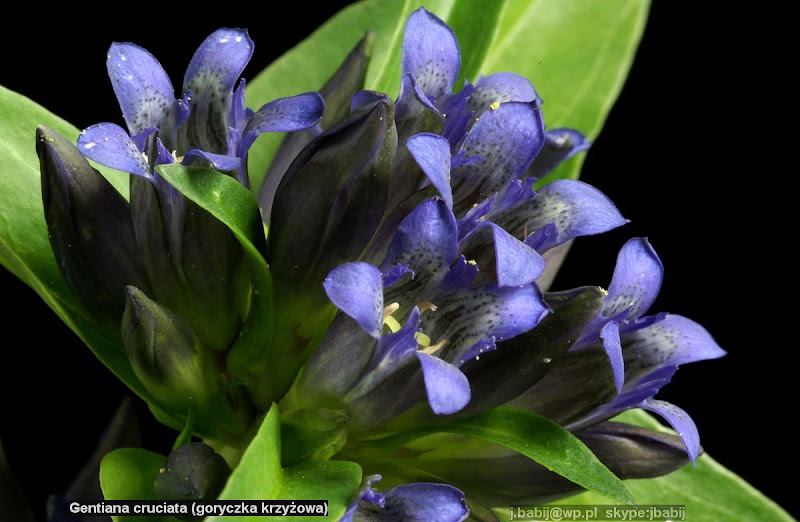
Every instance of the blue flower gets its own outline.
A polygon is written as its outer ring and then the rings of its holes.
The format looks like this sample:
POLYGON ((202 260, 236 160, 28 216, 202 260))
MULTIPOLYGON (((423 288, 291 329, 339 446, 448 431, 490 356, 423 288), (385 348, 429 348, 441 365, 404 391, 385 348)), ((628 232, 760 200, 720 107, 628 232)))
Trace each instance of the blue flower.
MULTIPOLYGON (((560 162, 588 148, 588 140, 574 129, 545 130, 540 98, 529 81, 511 73, 492 74, 451 93, 461 64, 458 46, 450 27, 422 8, 410 16, 404 35, 401 90, 393 114, 399 141, 388 183, 388 200, 376 231, 365 236, 371 242, 359 259, 334 268, 322 282, 329 299, 340 310, 312 357, 281 404, 283 418, 290 425, 314 412, 342 412, 332 429, 339 435, 325 438, 328 454, 357 455, 367 472, 383 473, 380 466, 392 461, 391 483, 419 482, 432 475, 473 495, 492 508, 513 501, 532 500, 578 488, 520 454, 443 433, 408 443, 394 454, 370 458, 369 439, 424 427, 427 435, 435 425, 503 406, 522 408, 550 418, 576 434, 619 476, 640 478, 668 473, 689 460, 693 463, 701 451, 695 425, 683 410, 653 397, 681 364, 725 355, 703 328, 682 316, 663 314, 645 316, 659 289, 664 268, 645 239, 633 239, 622 248, 609 291, 591 287, 542 294, 538 282, 548 285, 558 265, 550 262, 572 238, 606 232, 627 222, 608 198, 584 182, 560 179, 534 191, 535 180, 549 174, 560 162), (661 415, 678 431, 678 437, 606 421, 629 408, 644 408, 661 415), (433 446, 446 448, 437 456, 433 446)), ((364 91, 353 96, 353 109, 373 103, 377 95, 364 91)))
POLYGON ((112 168, 146 177, 152 177, 155 165, 180 161, 185 164, 206 164, 218 170, 235 173, 242 185, 249 186, 246 161, 247 151, 261 132, 296 131, 313 127, 322 116, 323 103, 319 93, 307 93, 270 102, 254 112, 246 108, 244 102, 244 79, 234 88, 242 72, 252 56, 254 45, 246 31, 239 29, 220 29, 208 36, 195 53, 184 76, 182 98, 175 99, 172 83, 157 60, 146 50, 132 43, 113 43, 106 58, 108 73, 129 131, 111 123, 101 123, 85 129, 78 141, 79 148, 87 157, 112 168))

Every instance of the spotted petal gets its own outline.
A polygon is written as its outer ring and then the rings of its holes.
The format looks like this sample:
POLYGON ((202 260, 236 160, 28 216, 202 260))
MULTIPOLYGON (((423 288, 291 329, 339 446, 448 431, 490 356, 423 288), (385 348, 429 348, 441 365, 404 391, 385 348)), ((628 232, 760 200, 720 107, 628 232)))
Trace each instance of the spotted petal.
POLYGON ((684 444, 690 460, 693 464, 701 453, 699 434, 696 425, 688 414, 682 409, 670 403, 663 401, 650 399, 644 402, 642 408, 656 413, 665 419, 680 436, 684 444))
POLYGON ((625 375, 622 350, 620 340, 618 323, 611 321, 604 326, 600 333, 602 344, 608 356, 614 377, 614 381, 617 393, 621 392, 624 383, 625 375))
POLYGON ((602 233, 620 226, 627 222, 608 198, 595 188, 583 182, 572 180, 557 180, 543 187, 533 196, 528 195, 514 204, 498 208, 489 214, 489 218, 516 237, 523 238, 536 232, 551 224, 555 225, 554 234, 550 233, 545 238, 533 236, 538 244, 536 249, 541 253, 575 237, 602 233))
POLYGON ((85 129, 78 138, 78 148, 86 157, 101 164, 121 171, 146 177, 151 177, 148 163, 142 153, 124 129, 113 123, 100 123, 85 129))
POLYGON ((290 97, 277 99, 266 104, 253 114, 252 118, 245 128, 244 133, 245 139, 243 147, 238 151, 239 156, 243 156, 257 135, 263 132, 293 132, 307 129, 312 127, 321 119, 324 108, 323 98, 317 92, 310 92, 290 97))
POLYGON ((624 245, 619 252, 607 299, 602 313, 603 317, 611 317, 626 311, 628 319, 635 319, 641 317, 650 307, 657 297, 663 278, 663 265, 652 247, 645 238, 633 238, 624 245))
POLYGON ((522 103, 510 102, 501 105, 495 110, 487 111, 474 125, 464 141, 465 160, 475 156, 480 156, 485 160, 475 164, 465 164, 455 169, 451 172, 455 214, 461 215, 474 205, 496 192, 500 192, 514 179, 524 173, 544 143, 544 128, 540 111, 535 103, 522 103))
POLYGON ((513 73, 504 72, 494 74, 481 78, 476 82, 474 91, 469 98, 468 109, 475 112, 475 116, 479 116, 493 104, 500 104, 508 102, 531 102, 536 101, 541 102, 533 86, 527 78, 513 73))
POLYGON ((545 266, 544 258, 540 254, 493 223, 485 223, 477 228, 459 243, 460 253, 464 255, 467 259, 474 260, 481 270, 475 284, 483 284, 496 282, 500 286, 519 286, 531 283, 541 274, 545 266))
POLYGON ((681 365, 702 360, 719 358, 725 355, 725 351, 720 348, 711 336, 701 325, 683 316, 669 314, 664 319, 645 328, 622 334, 622 342, 626 371, 626 383, 630 386, 660 367, 681 365))
POLYGON ((173 86, 168 76, 154 56, 144 49, 131 43, 113 43, 108 51, 107 60, 107 71, 130 133, 137 134, 147 128, 160 126, 170 113, 175 102, 173 86))
POLYGON ((414 85, 431 101, 451 92, 460 68, 460 52, 456 38, 449 26, 424 8, 421 8, 411 14, 405 27, 402 50, 401 87, 397 111, 399 117, 414 100, 414 85))
POLYGON ((424 133, 412 137, 407 142, 408 149, 431 183, 437 190, 449 208, 453 206, 453 197, 450 182, 450 173, 451 163, 450 146, 447 140, 439 135, 424 133))
POLYGON ((377 268, 369 264, 361 262, 355 262, 343 265, 333 270, 328 276, 323 283, 326 292, 331 301, 346 314, 355 319, 362 328, 375 339, 380 339, 383 325, 383 287, 381 273, 377 268))
POLYGON ((588 150, 591 144, 586 136, 573 129, 563 128, 551 130, 547 132, 546 138, 544 146, 533 162, 528 170, 527 175, 540 179, 556 168, 561 162, 581 152, 588 150))
POLYGON ((234 126, 232 106, 233 88, 253 53, 253 43, 246 30, 237 29, 219 29, 206 38, 195 53, 187 69, 184 79, 184 91, 191 91, 191 111, 185 125, 179 130, 179 152, 184 152, 190 148, 197 148, 212 153, 223 154, 227 153, 227 142, 228 128, 234 126))
POLYGON ((433 199, 419 204, 401 223, 390 245, 388 254, 383 265, 384 269, 399 264, 407 265, 415 274, 414 279, 405 284, 398 284, 387 291, 387 301, 417 302, 415 295, 423 288, 434 281, 439 280, 456 257, 457 241, 457 228, 455 218, 443 200, 433 199), (400 294, 405 295, 404 299, 398 298, 400 294))
POLYGON ((427 353, 417 352, 416 354, 422 366, 423 373, 429 405, 436 414, 444 415, 454 413, 464 408, 470 400, 470 390, 469 383, 465 375, 455 366, 427 353))
POLYGON ((448 341, 439 356, 457 365, 466 362, 464 358, 472 355, 471 347, 482 340, 489 339, 493 342, 506 340, 534 328, 550 311, 536 285, 526 285, 519 287, 498 287, 494 284, 478 288, 453 289, 431 298, 433 303, 437 305, 437 311, 423 315, 422 322, 423 331, 437 342, 444 340, 448 341))

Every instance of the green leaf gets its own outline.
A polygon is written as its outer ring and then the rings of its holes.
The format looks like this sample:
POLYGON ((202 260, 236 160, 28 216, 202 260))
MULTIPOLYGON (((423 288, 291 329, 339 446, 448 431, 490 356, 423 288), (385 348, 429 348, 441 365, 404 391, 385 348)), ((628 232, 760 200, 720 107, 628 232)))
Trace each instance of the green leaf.
POLYGON ((252 193, 230 177, 210 169, 186 167, 177 164, 159 166, 158 171, 162 177, 189 199, 213 215, 229 228, 243 247, 250 262, 253 288, 253 297, 250 312, 237 340, 228 355, 228 367, 235 378, 242 378, 256 395, 255 401, 266 410, 272 399, 269 390, 264 390, 266 370, 262 365, 268 360, 268 350, 274 327, 274 313, 272 301, 272 286, 270 272, 265 260, 266 244, 265 230, 257 203, 252 193))
POLYGON ((446 432, 469 436, 502 445, 526 456, 550 470, 587 489, 625 503, 632 504, 634 500, 621 480, 608 470, 582 442, 569 432, 550 420, 530 412, 506 407, 499 407, 484 413, 453 422, 397 434, 381 441, 373 441, 356 447, 354 455, 379 460, 382 454, 395 450, 414 440, 436 432, 446 432))
MULTIPOLYGON (((166 462, 166 457, 156 453, 137 448, 123 448, 111 452, 103 458, 100 468, 100 483, 105 499, 110 500, 157 500, 154 489, 154 482, 161 467, 166 462)), ((120 516, 111 516, 115 522, 170 522, 178 520, 172 517, 120 516)))
MULTIPOLYGON (((0 111, 3 115, 0 125, 0 191, 4 196, 0 202, 0 263, 39 294, 45 302, 88 346, 105 365, 143 399, 147 400, 149 396, 136 377, 121 346, 102 335, 93 326, 92 319, 74 297, 62 277, 51 249, 42 204, 39 163, 35 148, 35 132, 38 125, 43 124, 61 133, 74 142, 77 138, 78 130, 30 100, 0 86, 0 111)), ((105 169, 99 169, 123 195, 127 194, 128 175, 105 169)))
MULTIPOLYGON (((742 479, 707 455, 703 455, 697 460, 695 469, 688 465, 666 476, 643 480, 627 480, 626 484, 636 500, 637 504, 686 505, 686 519, 698 522, 715 522, 721 520, 733 522, 744 522, 756 520, 762 522, 794 520, 788 513, 742 479)), ((639 409, 619 416, 615 420, 669 432, 649 414, 639 409)), ((605 500, 593 493, 588 492, 553 503, 560 505, 606 504, 605 500)))
MULTIPOLYGON (((304 41, 277 60, 254 79, 247 87, 247 103, 255 108, 273 99, 320 88, 367 29, 375 32, 375 40, 365 87, 396 96, 399 88, 401 50, 404 25, 410 13, 423 5, 450 25, 458 38, 462 57, 462 71, 456 86, 465 78, 475 81, 478 75, 509 71, 529 77, 544 101, 543 111, 548 128, 574 127, 594 139, 599 133, 605 119, 620 91, 642 34, 649 6, 648 0, 621 0, 614 2, 587 2, 583 0, 501 0, 490 2, 478 0, 363 0, 341 11, 304 41)), ((281 138, 280 134, 259 138, 250 153, 249 168, 253 185, 257 189, 281 138)), ((547 179, 577 178, 584 154, 556 169, 547 179)))
MULTIPOLYGON (((329 519, 336 520, 343 514, 361 484, 361 468, 353 462, 333 461, 300 464, 282 469, 280 463, 280 418, 277 406, 273 405, 267 414, 257 434, 244 453, 240 462, 234 471, 219 498, 223 500, 233 500, 252 499, 260 500, 289 499, 293 500, 312 499, 327 499, 329 504, 329 519)), ((236 521, 247 522, 255 520, 251 517, 229 517, 209 517, 206 522, 231 522, 236 521)), ((286 520, 319 520, 319 517, 286 517, 286 520)), ((271 517, 270 520, 282 520, 284 517, 271 517)))

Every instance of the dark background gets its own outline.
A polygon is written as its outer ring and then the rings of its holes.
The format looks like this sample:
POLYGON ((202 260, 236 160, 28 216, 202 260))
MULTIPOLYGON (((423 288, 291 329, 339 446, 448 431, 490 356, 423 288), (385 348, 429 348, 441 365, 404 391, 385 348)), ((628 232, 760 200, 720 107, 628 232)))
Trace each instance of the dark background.
MULTIPOLYGON (((783 235, 792 224, 783 218, 782 170, 769 159, 781 146, 753 108, 760 106, 751 36, 742 20, 706 7, 685 9, 686 4, 655 0, 637 57, 621 96, 587 158, 582 179, 602 189, 632 223, 615 232, 577 241, 554 287, 561 288, 590 284, 608 286, 618 248, 631 236, 648 236, 666 266, 666 280, 653 310, 683 314, 703 324, 729 353, 725 359, 685 366, 659 397, 683 406, 697 422, 705 450, 789 510, 794 512, 798 502, 778 470, 795 470, 794 429, 785 422, 797 412, 794 379, 797 344, 789 315, 793 294, 783 235)), ((206 17, 170 8, 171 13, 108 15, 114 21, 106 24, 76 18, 77 12, 48 13, 51 23, 27 21, 1 36, 0 84, 27 95, 80 128, 102 121, 123 123, 103 65, 110 41, 134 41, 156 54, 178 87, 186 65, 203 37, 222 25, 248 27, 257 49, 244 77, 250 78, 338 10, 344 2, 331 2, 308 8, 277 7, 272 2, 269 14, 257 20, 220 11, 206 17)), ((3 330, 0 435, 11 465, 34 502, 41 507, 49 493, 62 492, 93 449, 96 439, 126 390, 31 291, 0 268, 3 330)), ((150 433, 144 444, 151 450, 167 452, 175 434, 153 422, 144 408, 140 408, 150 433)))

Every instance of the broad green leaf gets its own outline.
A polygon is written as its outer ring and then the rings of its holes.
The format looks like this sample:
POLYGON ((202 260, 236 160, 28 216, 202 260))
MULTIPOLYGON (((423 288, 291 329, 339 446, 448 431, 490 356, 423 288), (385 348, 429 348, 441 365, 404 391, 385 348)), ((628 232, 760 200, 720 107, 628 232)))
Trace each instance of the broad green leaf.
POLYGON ((375 456, 379 461, 383 452, 400 449, 404 444, 435 432, 446 432, 473 437, 505 446, 530 458, 548 469, 585 488, 621 502, 632 504, 633 498, 621 480, 608 470, 582 442, 569 432, 550 420, 530 412, 506 407, 500 407, 462 420, 398 434, 387 439, 363 445, 356 453, 361 452, 369 459, 375 456))
MULTIPOLYGON (((100 482, 104 497, 108 500, 157 500, 154 489, 154 482, 161 467, 166 462, 166 457, 156 453, 137 448, 122 448, 114 451, 106 455, 101 462, 100 473, 100 482)), ((114 522, 173 522, 178 520, 172 517, 112 516, 114 522)))
MULTIPOLYGON (((475 80, 479 74, 509 71, 529 77, 544 101, 543 111, 548 128, 574 127, 594 139, 620 91, 642 33, 648 10, 649 0, 620 0, 613 2, 588 2, 584 0, 497 0, 489 2, 477 0, 363 0, 344 9, 297 46, 282 56, 255 78, 246 89, 249 106, 257 107, 275 98, 320 88, 366 30, 373 30, 376 36, 365 87, 397 96, 400 76, 400 53, 405 22, 411 12, 422 5, 450 24, 459 40, 462 58, 461 78, 475 80)), ((251 151, 249 163, 252 182, 257 188, 282 136, 272 135, 261 137, 251 151)), ((549 178, 577 178, 583 155, 560 166, 549 178)))
MULTIPOLYGON (((708 455, 703 455, 697 460, 695 469, 688 465, 667 476, 644 480, 627 480, 626 484, 638 504, 686 505, 686 520, 700 522, 714 522, 722 520, 733 522, 747 522, 757 520, 762 522, 795 520, 771 500, 708 455)), ((616 420, 664 431, 669 431, 645 411, 628 411, 616 420)), ((553 503, 560 505, 608 504, 602 498, 592 492, 588 492, 553 503)))
MULTIPOLYGON (((239 464, 234 471, 219 498, 225 500, 255 499, 260 500, 288 499, 293 500, 312 499, 316 500, 327 499, 329 504, 329 520, 337 520, 346 509, 361 484, 361 468, 353 462, 333 461, 300 464, 282 469, 280 465, 280 418, 277 406, 273 405, 261 425, 257 434, 246 450, 239 464)), ((252 522, 260 519, 251 517, 232 517, 210 517, 207 522, 231 522, 235 521, 252 522)), ((320 520, 319 517, 286 517, 286 520, 320 520)), ((270 517, 269 520, 281 520, 285 517, 270 517)))
POLYGON ((235 377, 244 379, 255 393, 257 402, 266 409, 272 400, 268 390, 262 392, 266 370, 259 364, 264 364, 268 358, 267 348, 271 345, 270 340, 274 326, 271 279, 269 269, 265 260, 266 248, 265 230, 257 203, 252 193, 232 178, 210 169, 194 168, 173 164, 159 166, 158 170, 162 177, 188 198, 212 214, 229 228, 243 247, 250 261, 253 290, 253 298, 249 315, 228 357, 228 367, 235 377))
MULTIPOLYGON (((77 139, 78 130, 63 120, 26 98, 0 86, 0 157, 0 228, 0 263, 39 294, 47 304, 90 348, 101 361, 136 393, 147 401, 148 396, 133 372, 121 346, 107 339, 92 326, 91 318, 75 299, 62 277, 51 249, 43 211, 38 157, 35 148, 35 130, 38 125, 43 124, 61 133, 73 141, 77 139)), ((127 174, 99 169, 122 194, 127 194, 127 174)))

